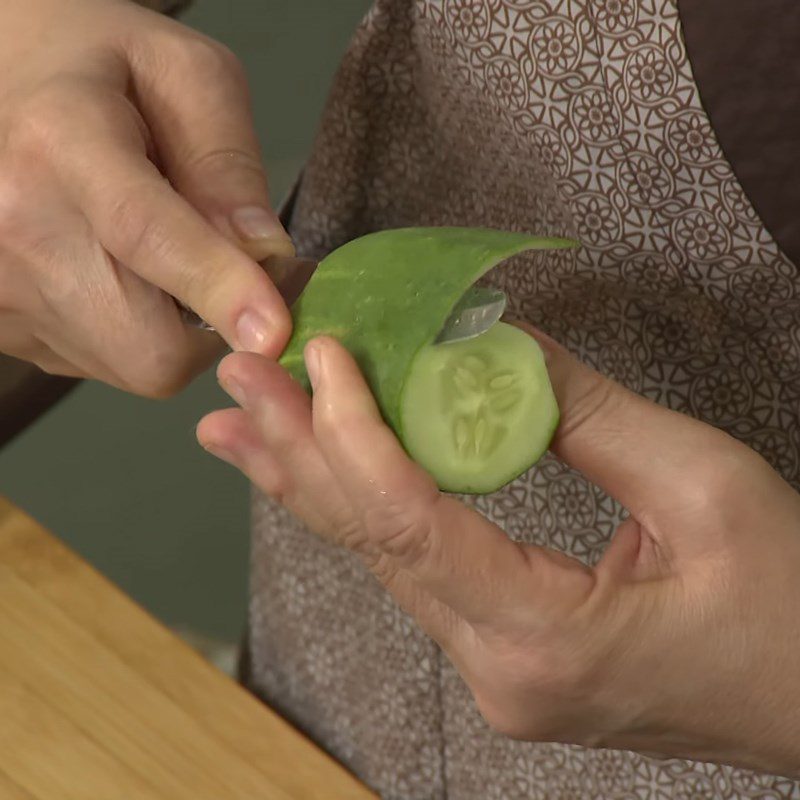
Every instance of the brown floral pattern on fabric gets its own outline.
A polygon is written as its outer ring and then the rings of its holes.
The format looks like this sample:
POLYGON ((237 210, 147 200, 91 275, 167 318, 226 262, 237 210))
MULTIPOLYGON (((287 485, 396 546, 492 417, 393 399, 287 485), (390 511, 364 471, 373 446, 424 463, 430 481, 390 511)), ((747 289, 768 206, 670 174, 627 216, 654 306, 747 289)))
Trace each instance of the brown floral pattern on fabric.
MULTIPOLYGON (((794 485, 800 487, 800 277, 764 229, 721 154, 698 96, 685 54, 675 0, 379 0, 360 28, 338 76, 297 205, 292 231, 302 251, 319 256, 358 234, 387 227, 424 224, 482 225, 552 234, 577 232, 586 246, 580 251, 517 257, 486 278, 509 293, 512 313, 535 322, 592 365, 648 398, 720 426, 758 450, 794 485)), ((458 674, 352 557, 314 538, 271 501, 255 498, 251 618, 253 686, 390 800, 624 800, 695 798, 800 798, 800 783, 718 766, 561 746, 511 742, 487 730, 458 674)), ((591 564, 597 560, 624 514, 617 503, 550 456, 503 492, 470 501, 516 539, 548 545, 591 564)))

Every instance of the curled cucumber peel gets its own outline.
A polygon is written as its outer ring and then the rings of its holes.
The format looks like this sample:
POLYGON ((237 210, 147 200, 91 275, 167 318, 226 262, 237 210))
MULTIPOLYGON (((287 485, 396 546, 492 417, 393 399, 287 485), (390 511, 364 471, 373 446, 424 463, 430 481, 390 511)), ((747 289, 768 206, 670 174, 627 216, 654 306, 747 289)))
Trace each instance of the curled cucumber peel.
POLYGON ((355 239, 326 256, 293 308, 294 332, 280 363, 308 390, 309 384, 302 353, 307 342, 318 335, 329 335, 340 341, 356 359, 375 397, 382 414, 412 457, 432 474, 442 491, 487 494, 505 485, 532 466, 546 450, 558 423, 558 409, 540 348, 534 339, 516 328, 500 323, 475 339, 438 344, 434 342, 454 307, 474 282, 500 262, 523 251, 561 249, 578 246, 574 240, 542 237, 485 229, 441 227, 388 230, 355 239))

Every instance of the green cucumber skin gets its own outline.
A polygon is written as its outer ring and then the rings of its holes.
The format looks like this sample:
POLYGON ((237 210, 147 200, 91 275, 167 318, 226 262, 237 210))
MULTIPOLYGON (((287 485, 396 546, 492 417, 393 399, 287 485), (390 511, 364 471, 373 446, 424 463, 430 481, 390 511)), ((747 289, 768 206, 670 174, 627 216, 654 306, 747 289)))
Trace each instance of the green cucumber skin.
POLYGON ((402 440, 400 422, 400 401, 407 371, 420 348, 433 342, 456 303, 473 283, 501 261, 527 250, 563 249, 579 246, 572 240, 476 228, 439 227, 394 229, 370 234, 343 245, 324 259, 293 308, 294 331, 280 362, 308 391, 309 384, 302 353, 307 342, 318 335, 329 335, 341 342, 356 359, 373 393, 384 418, 402 440))

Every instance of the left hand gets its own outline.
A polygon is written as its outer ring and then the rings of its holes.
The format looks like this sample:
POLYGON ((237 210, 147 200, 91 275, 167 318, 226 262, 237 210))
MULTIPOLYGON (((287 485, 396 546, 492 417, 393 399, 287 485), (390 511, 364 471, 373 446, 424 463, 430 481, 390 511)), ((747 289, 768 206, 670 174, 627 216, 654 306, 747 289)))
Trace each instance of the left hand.
POLYGON ((555 551, 511 542, 502 530, 453 498, 440 494, 431 478, 409 459, 382 419, 352 358, 333 340, 321 337, 310 344, 305 355, 315 388, 313 402, 278 365, 251 353, 228 355, 219 368, 220 383, 243 408, 215 412, 201 421, 197 437, 206 448, 233 464, 319 534, 358 553, 395 598, 443 648, 467 683, 489 725, 514 738, 638 750, 656 754, 722 762, 800 776, 800 497, 756 453, 715 428, 653 404, 583 366, 553 341, 536 333, 544 349, 563 418, 552 450, 623 504, 632 514, 619 528, 598 566, 591 568, 555 551))

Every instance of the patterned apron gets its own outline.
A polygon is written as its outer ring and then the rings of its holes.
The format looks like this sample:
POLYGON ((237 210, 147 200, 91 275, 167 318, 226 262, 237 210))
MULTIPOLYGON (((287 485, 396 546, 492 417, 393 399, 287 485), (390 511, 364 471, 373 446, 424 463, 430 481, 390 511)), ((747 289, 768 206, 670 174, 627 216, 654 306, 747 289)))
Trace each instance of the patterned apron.
MULTIPOLYGON (((354 236, 376 229, 409 225, 481 225, 546 234, 575 233, 585 245, 581 251, 519 257, 490 274, 487 281, 507 291, 513 313, 536 323, 597 369, 653 400, 721 427, 762 453, 797 488, 800 439, 800 276, 761 223, 722 154, 701 104, 684 47, 676 0, 379 0, 358 31, 338 75, 293 213, 292 230, 302 252, 320 256, 354 236)), ((800 798, 800 783, 718 766, 558 745, 512 742, 487 730, 457 672, 351 555, 320 541, 267 499, 255 497, 249 685, 390 800, 504 800, 722 798, 800 798)), ((547 545, 590 563, 596 562, 620 520, 620 507, 579 475, 549 457, 506 490, 475 501, 480 510, 516 539, 547 545)))

